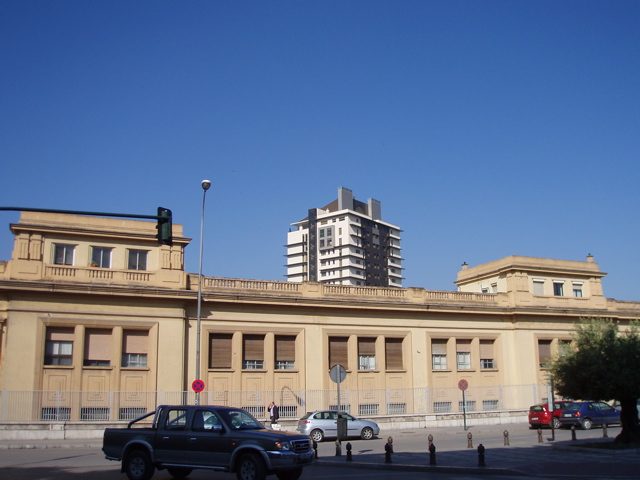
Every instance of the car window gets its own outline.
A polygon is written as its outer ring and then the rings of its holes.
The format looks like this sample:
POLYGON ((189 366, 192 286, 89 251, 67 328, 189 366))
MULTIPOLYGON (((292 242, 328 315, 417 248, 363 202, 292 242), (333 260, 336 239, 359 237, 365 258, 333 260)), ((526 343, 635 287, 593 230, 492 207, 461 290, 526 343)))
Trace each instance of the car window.
POLYGON ((354 421, 355 419, 355 418, 348 414, 343 414, 343 417, 347 419, 349 421, 354 421))
POLYGON ((570 404, 566 409, 568 411, 579 411, 582 405, 581 403, 572 403, 574 404, 570 404))
POLYGON ((170 430, 184 430, 186 424, 187 414, 187 410, 181 409, 171 409, 167 414, 165 425, 165 429, 170 430))
POLYGON ((230 427, 235 430, 244 429, 242 430, 253 429, 261 429, 264 427, 247 412, 243 410, 228 410, 223 412, 223 416, 230 427))
POLYGON ((192 427, 193 431, 203 431, 212 430, 214 427, 214 425, 221 425, 220 421, 216 414, 210 411, 206 410, 197 410, 194 415, 192 427))
POLYGON ((535 406, 531 406, 530 409, 531 412, 539 412, 544 411, 543 407, 540 405, 533 405, 535 406))
POLYGON ((616 409, 611 406, 605 403, 600 403, 602 404, 599 404, 602 411, 613 411, 616 409))
POLYGON ((339 417, 338 416, 336 412, 326 412, 326 416, 325 417, 326 419, 335 420, 339 417))

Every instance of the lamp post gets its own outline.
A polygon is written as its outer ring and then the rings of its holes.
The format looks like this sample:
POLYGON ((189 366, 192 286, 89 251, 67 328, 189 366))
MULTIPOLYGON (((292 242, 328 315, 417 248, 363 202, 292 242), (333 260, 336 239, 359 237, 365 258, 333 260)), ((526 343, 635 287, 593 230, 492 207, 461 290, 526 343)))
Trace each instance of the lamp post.
MULTIPOLYGON (((197 380, 200 380, 200 368, 201 356, 200 352, 201 336, 201 315, 202 293, 202 269, 203 247, 204 217, 206 193, 211 185, 211 181, 207 180, 203 180, 201 184, 203 191, 201 215, 200 234, 199 270, 198 279, 197 310, 197 328, 196 351, 196 362, 195 375, 197 380)), ((195 392, 195 404, 199 406, 199 400, 200 392, 195 392)))

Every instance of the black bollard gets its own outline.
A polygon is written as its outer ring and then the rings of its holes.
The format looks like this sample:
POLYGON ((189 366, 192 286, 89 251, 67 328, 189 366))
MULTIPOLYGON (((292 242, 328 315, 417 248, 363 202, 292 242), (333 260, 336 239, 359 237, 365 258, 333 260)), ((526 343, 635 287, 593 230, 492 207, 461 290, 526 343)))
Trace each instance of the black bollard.
POLYGON ((433 436, 430 434, 429 433, 427 440, 428 438, 428 447, 432 447, 431 446, 433 443, 433 436))
POLYGON ((484 452, 485 454, 485 449, 483 445, 481 444, 480 443, 477 449, 478 453, 478 466, 486 466, 485 461, 485 457, 484 452))
POLYGON ((430 460, 429 464, 432 465, 436 465, 436 448, 434 444, 432 442, 431 445, 429 447, 430 456, 430 460))
POLYGON ((390 443, 386 443, 385 446, 385 463, 392 463, 391 459, 392 447, 390 443))
POLYGON ((608 438, 607 429, 607 425, 605 424, 602 425, 603 434, 603 438, 608 438))
POLYGON ((575 425, 572 425, 571 428, 571 440, 574 441, 576 440, 576 430, 575 425))
POLYGON ((312 447, 314 451, 314 458, 316 458, 317 460, 318 456, 317 441, 313 440, 312 443, 312 447))
POLYGON ((335 443, 336 447, 336 451, 335 456, 341 456, 342 454, 341 447, 341 443, 339 439, 337 439, 335 443))
POLYGON ((353 461, 352 456, 352 447, 351 443, 347 443, 346 446, 346 461, 353 461))
POLYGON ((537 430, 538 438, 538 443, 543 443, 542 431, 540 427, 539 426, 537 430))
POLYGON ((467 435, 468 443, 468 448, 473 448, 472 438, 472 434, 470 431, 467 435))
POLYGON ((394 453, 393 446, 393 438, 390 436, 389 435, 387 442, 390 446, 390 449, 391 453, 394 453))
POLYGON ((509 446, 510 445, 509 440, 509 432, 506 430, 505 429, 503 433, 504 439, 504 444, 505 446, 509 446))

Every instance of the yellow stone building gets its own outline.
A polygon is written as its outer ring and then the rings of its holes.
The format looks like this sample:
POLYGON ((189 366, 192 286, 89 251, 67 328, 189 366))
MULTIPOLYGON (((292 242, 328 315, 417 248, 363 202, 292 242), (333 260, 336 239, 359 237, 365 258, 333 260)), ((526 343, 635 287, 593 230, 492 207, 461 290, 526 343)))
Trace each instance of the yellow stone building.
POLYGON ((474 267, 462 266, 457 279, 458 291, 431 291, 419 288, 369 287, 203 277, 201 328, 198 336, 197 307, 198 275, 184 272, 184 252, 191 239, 183 237, 182 225, 173 225, 174 245, 157 245, 155 222, 62 214, 22 212, 18 223, 10 225, 16 240, 11 260, 0 262, 0 391, 2 395, 0 421, 25 420, 127 420, 160 403, 193 402, 198 340, 201 378, 206 385, 198 400, 203 403, 233 404, 251 409, 260 418, 271 399, 280 404, 282 416, 294 418, 311 409, 337 406, 336 385, 329 376, 332 365, 341 364, 347 372, 339 405, 357 415, 373 416, 457 414, 462 410, 459 381, 468 381, 465 410, 484 413, 521 411, 548 396, 546 362, 571 341, 574 324, 580 317, 611 317, 625 324, 640 316, 640 303, 604 298, 599 267, 591 255, 583 262, 512 256, 474 267))

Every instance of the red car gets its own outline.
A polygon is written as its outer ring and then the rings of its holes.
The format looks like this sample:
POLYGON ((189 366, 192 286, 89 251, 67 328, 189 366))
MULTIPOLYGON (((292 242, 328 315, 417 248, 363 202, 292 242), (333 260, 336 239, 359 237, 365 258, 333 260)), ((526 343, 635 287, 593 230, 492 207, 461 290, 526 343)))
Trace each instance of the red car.
POLYGON ((573 403, 572 401, 556 401, 554 404, 553 416, 549 411, 549 407, 547 403, 543 404, 534 405, 530 407, 528 418, 530 426, 530 428, 534 428, 546 426, 550 426, 551 420, 553 417, 553 428, 560 428, 560 418, 563 410, 573 403))

